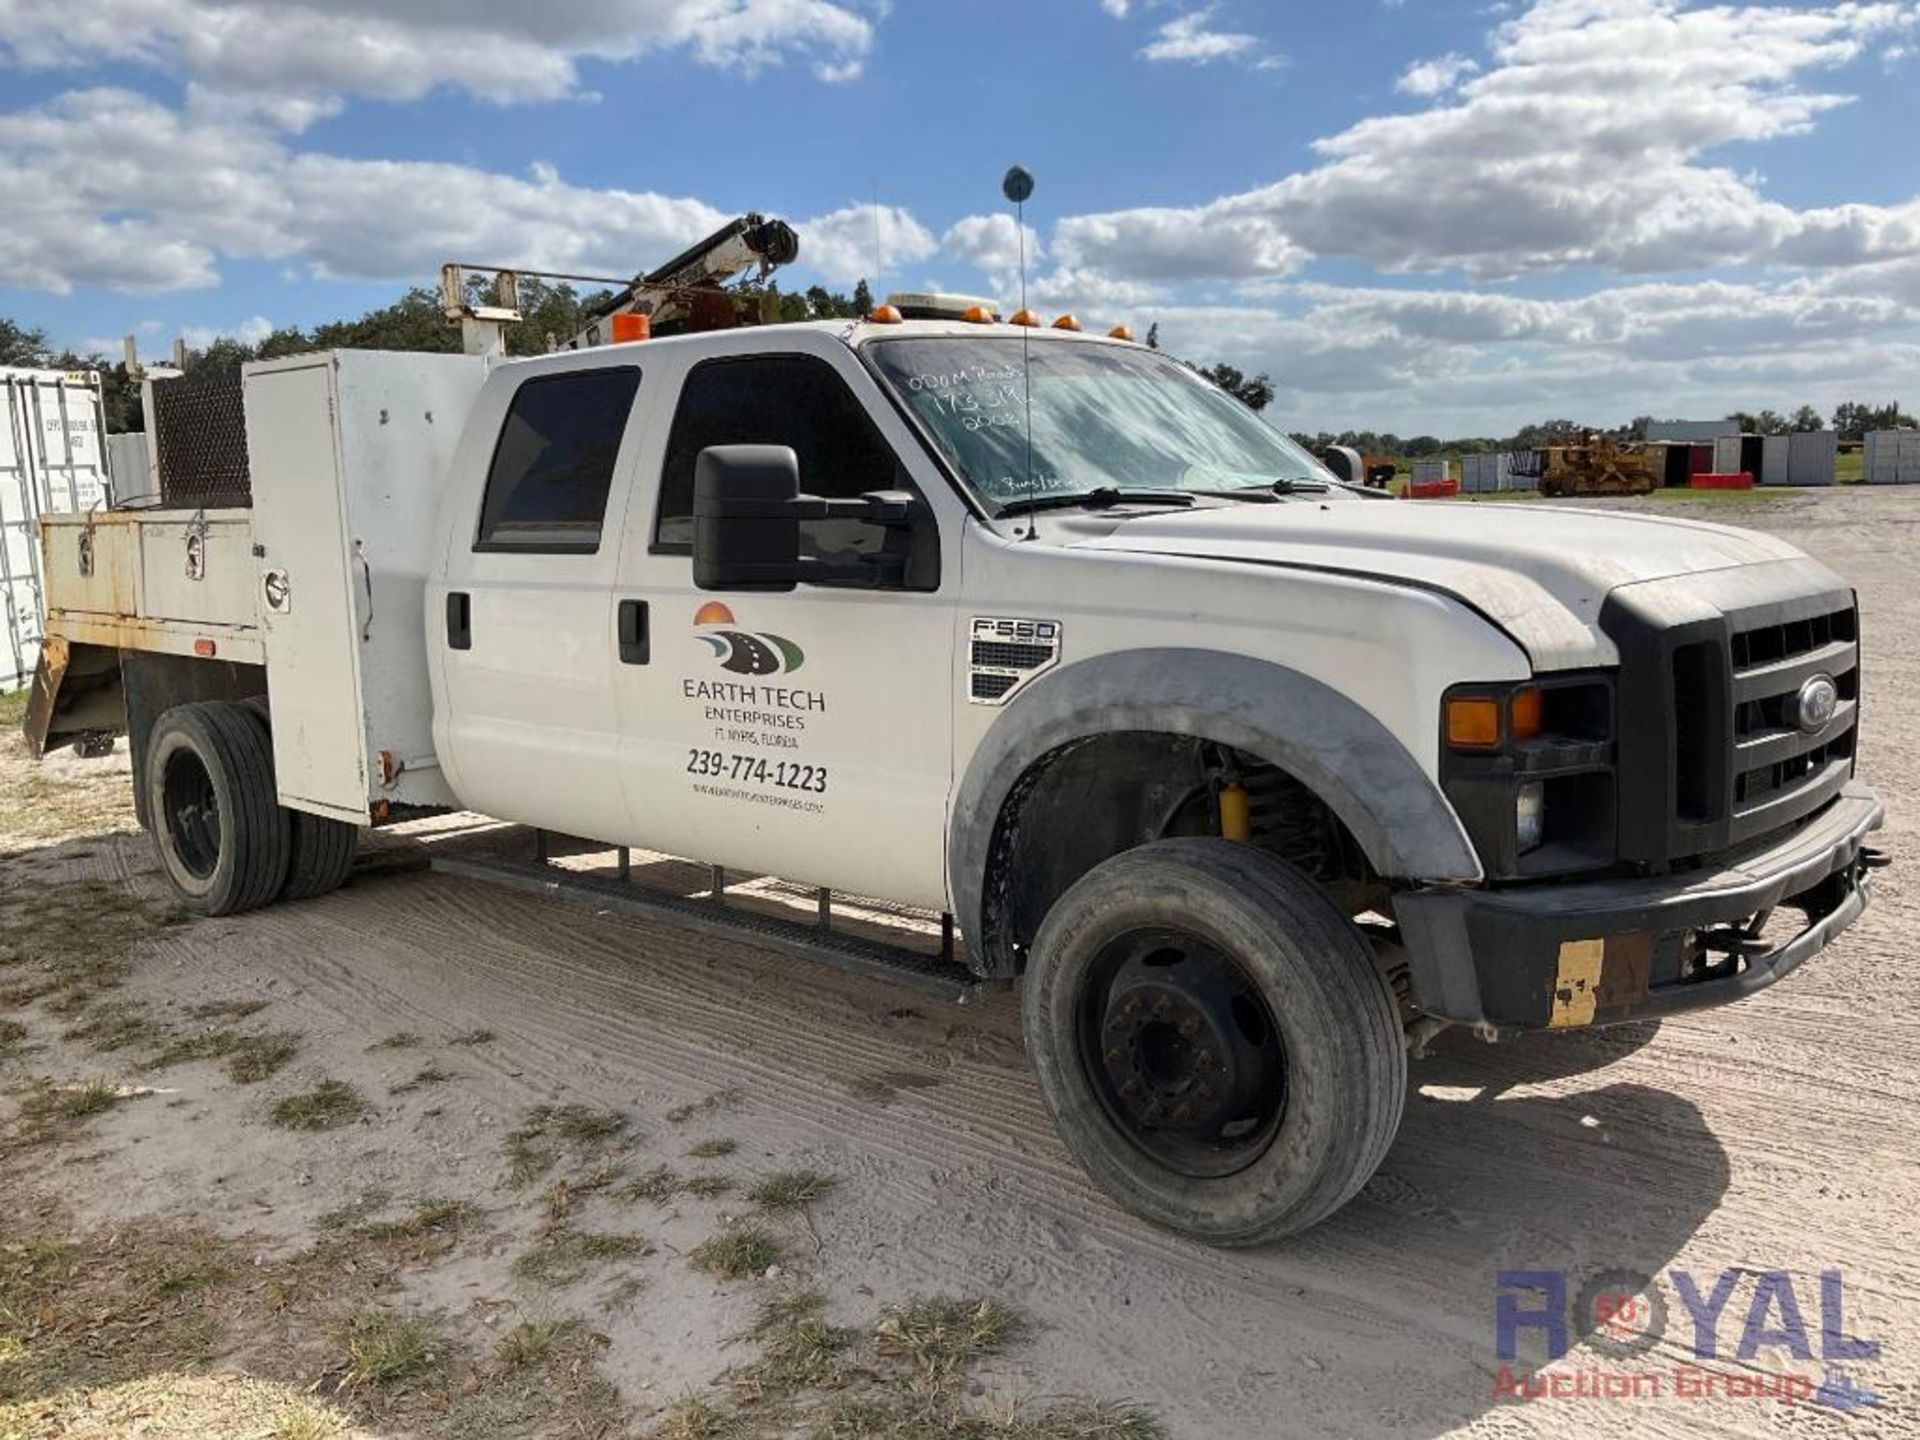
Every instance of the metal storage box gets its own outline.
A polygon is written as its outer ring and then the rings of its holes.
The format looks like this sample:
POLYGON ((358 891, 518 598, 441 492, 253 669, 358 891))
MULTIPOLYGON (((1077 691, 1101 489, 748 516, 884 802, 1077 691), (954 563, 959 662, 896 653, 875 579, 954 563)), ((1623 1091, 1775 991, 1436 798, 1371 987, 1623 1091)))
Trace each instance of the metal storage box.
MULTIPOLYGON (((1827 486, 1835 484, 1838 441, 1837 432, 1829 431, 1798 433, 1788 436, 1785 483, 1796 486, 1827 486)), ((1780 477, 1769 473, 1769 481, 1779 483, 1780 477)))

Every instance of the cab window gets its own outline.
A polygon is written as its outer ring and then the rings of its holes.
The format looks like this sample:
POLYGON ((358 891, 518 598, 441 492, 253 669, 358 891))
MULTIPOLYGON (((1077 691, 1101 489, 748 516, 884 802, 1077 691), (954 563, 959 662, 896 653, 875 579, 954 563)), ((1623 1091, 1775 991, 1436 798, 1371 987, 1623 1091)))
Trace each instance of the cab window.
POLYGON ((474 550, 591 554, 598 551, 616 459, 641 378, 635 367, 608 367, 530 379, 521 385, 511 400, 488 474, 474 550))
MULTIPOLYGON (((674 554, 690 550, 695 462, 701 450, 715 445, 762 444, 789 446, 797 453, 801 492, 828 498, 849 498, 876 491, 913 488, 897 458, 860 403, 828 363, 808 356, 788 355, 714 359, 696 366, 685 381, 671 431, 662 477, 654 550, 674 554)), ((822 558, 873 553, 885 542, 881 529, 851 521, 821 521, 802 524, 802 554, 822 558)))

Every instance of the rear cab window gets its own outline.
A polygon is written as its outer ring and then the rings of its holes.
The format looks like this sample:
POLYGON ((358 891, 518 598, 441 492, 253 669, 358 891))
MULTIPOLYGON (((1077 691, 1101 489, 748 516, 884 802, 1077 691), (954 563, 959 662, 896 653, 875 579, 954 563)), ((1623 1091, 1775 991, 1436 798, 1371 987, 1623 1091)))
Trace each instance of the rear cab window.
POLYGON ((639 368, 623 365, 537 377, 525 381, 512 396, 488 472, 474 550, 592 554, 599 550, 615 465, 642 377, 639 368))

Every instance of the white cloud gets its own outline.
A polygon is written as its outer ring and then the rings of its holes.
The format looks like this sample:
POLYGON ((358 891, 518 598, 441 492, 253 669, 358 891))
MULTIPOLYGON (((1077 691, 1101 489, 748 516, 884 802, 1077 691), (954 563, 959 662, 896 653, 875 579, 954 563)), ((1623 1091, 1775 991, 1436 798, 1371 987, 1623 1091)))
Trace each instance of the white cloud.
POLYGON ((190 350, 202 351, 219 339, 234 340, 246 345, 257 345, 273 333, 275 327, 266 317, 256 315, 237 324, 228 326, 187 326, 181 332, 181 336, 190 350))
POLYGON ((906 265, 915 265, 935 254, 939 247, 934 237, 910 212, 900 207, 856 204, 807 220, 794 222, 801 238, 800 262, 833 282, 845 284, 865 277, 872 283, 906 265), (876 273, 876 237, 880 272, 876 273))
POLYGON ((1217 60, 1262 61, 1263 42, 1253 34, 1209 28, 1217 7, 1209 6, 1176 17, 1159 26, 1152 39, 1141 50, 1140 55, 1149 61, 1206 64, 1217 60))
POLYGON ((1316 144, 1324 163, 1208 205, 1074 217, 1060 223, 1055 247, 1072 262, 1138 277, 1229 278, 1273 272, 1275 256, 1342 255, 1391 271, 1462 269, 1483 280, 1581 264, 1638 274, 1730 264, 1843 265, 1891 259, 1920 250, 1920 207, 1855 205, 1799 210, 1762 196, 1754 179, 1706 158, 1720 147, 1802 133, 1850 97, 1807 86, 1807 76, 1834 70, 1920 26, 1920 6, 1901 0, 1814 9, 1756 5, 1682 9, 1677 0, 1541 0, 1490 36, 1491 67, 1460 85, 1455 97, 1417 113, 1372 117, 1316 144))
POLYGON ((1461 80, 1479 69, 1478 63, 1457 53, 1449 53, 1443 56, 1410 65, 1396 82, 1395 89, 1400 92, 1424 98, 1435 97, 1453 89, 1461 80))
POLYGON ((950 226, 941 239, 942 248, 960 260, 988 271, 1016 271, 1021 257, 1020 245, 1024 233, 1026 262, 1031 266, 1043 259, 1046 251, 1032 226, 1017 227, 1015 219, 1007 214, 968 215, 950 226))
POLYGON ((67 68, 114 62, 146 66, 184 77, 203 93, 247 99, 280 112, 289 123, 340 94, 406 101, 447 85, 499 104, 576 96, 580 59, 626 61, 657 50, 681 49, 703 64, 750 73, 794 59, 810 63, 823 80, 843 80, 857 74, 872 45, 873 23, 852 5, 826 0, 569 0, 562 5, 530 6, 511 0, 87 0, 0 0, 0 55, 29 68, 67 68))
POLYGON ((1106 13, 1115 18, 1125 18, 1129 11, 1129 0, 1100 0, 1101 6, 1106 13))

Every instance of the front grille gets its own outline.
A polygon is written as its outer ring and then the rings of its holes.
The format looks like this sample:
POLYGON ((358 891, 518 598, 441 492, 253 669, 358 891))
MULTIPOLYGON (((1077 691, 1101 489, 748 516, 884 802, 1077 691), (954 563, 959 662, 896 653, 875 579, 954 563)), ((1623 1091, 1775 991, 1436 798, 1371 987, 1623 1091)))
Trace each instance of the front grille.
POLYGON ((1859 696, 1857 613, 1851 606, 1735 631, 1729 639, 1733 725, 1729 838, 1736 843, 1756 837, 1800 818, 1830 798, 1851 774, 1859 696), (1840 699, 1831 721, 1812 734, 1800 726, 1799 701, 1802 688, 1820 675, 1834 681, 1840 699))
POLYGON ((1680 868, 1776 834, 1808 818, 1834 798, 1852 775, 1860 700, 1858 622, 1854 598, 1811 562, 1780 562, 1623 587, 1607 599, 1600 622, 1619 647, 1619 856, 1625 860, 1680 868), (1830 720, 1811 733, 1801 726, 1801 689, 1819 675, 1833 680, 1839 701, 1830 720))

